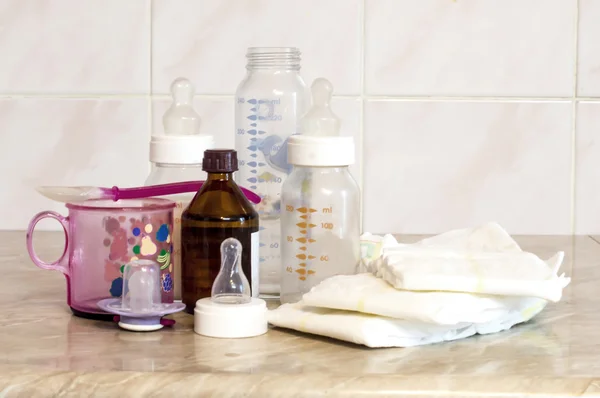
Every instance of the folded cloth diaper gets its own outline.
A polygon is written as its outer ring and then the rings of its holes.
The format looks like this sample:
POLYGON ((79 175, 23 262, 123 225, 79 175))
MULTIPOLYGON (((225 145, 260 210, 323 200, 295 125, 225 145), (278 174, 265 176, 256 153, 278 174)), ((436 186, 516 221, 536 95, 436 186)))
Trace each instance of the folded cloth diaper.
POLYGON ((417 291, 448 291, 520 296, 538 297, 555 302, 559 301, 562 295, 562 289, 570 282, 569 278, 556 275, 564 256, 562 252, 558 253, 546 262, 543 261, 533 254, 524 252, 509 253, 479 252, 455 252, 447 249, 417 248, 394 248, 389 251, 384 250, 383 263, 379 271, 382 278, 397 289, 417 291))
POLYGON ((527 321, 536 315, 544 308, 546 301, 534 298, 526 298, 517 303, 501 318, 485 323, 479 324, 439 325, 422 322, 405 320, 362 313, 307 306, 302 302, 291 304, 285 304, 274 310, 269 311, 268 320, 272 325, 318 335, 325 336, 371 347, 409 347, 460 339, 477 334, 487 334, 509 329, 515 324, 527 321))
POLYGON ((488 223, 478 227, 453 230, 432 237, 426 238, 418 242, 411 244, 398 243, 396 239, 390 234, 383 236, 374 235, 367 232, 361 236, 361 254, 362 272, 368 271, 377 274, 378 269, 382 263, 383 248, 400 247, 434 247, 439 249, 446 248, 458 251, 465 250, 512 252, 522 252, 520 247, 501 226, 496 223, 488 223))
POLYGON ((390 245, 382 248, 383 255, 377 260, 375 270, 376 274, 398 289, 418 291, 448 291, 502 295, 536 297, 556 302, 560 300, 563 288, 570 282, 570 278, 556 275, 564 257, 564 252, 559 252, 547 261, 542 260, 532 253, 523 252, 509 235, 496 224, 486 224, 478 229, 453 231, 431 238, 414 245, 390 245))
POLYGON ((268 312, 268 321, 273 325, 312 334, 320 335, 371 347, 408 347, 458 339, 474 335, 476 331, 472 324, 459 326, 435 325, 361 313, 306 306, 301 302, 292 304, 286 304, 268 312))
POLYGON ((443 325, 455 325, 463 323, 482 323, 491 321, 508 315, 510 308, 523 298, 517 297, 497 296, 447 292, 416 292, 396 289, 385 281, 369 273, 354 275, 340 275, 326 279, 303 296, 303 301, 305 305, 317 307, 354 311, 408 320, 419 321, 443 325))
POLYGON ((454 230, 424 239, 414 244, 402 246, 424 247, 449 248, 455 250, 463 250, 467 251, 472 250, 502 252, 521 252, 522 250, 519 246, 505 230, 501 226, 496 223, 491 222, 475 228, 467 228, 454 230))

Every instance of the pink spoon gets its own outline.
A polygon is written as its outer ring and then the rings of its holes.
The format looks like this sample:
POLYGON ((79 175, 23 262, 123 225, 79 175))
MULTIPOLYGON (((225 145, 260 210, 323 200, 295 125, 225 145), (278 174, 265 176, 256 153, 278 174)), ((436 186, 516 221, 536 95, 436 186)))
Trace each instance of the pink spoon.
MULTIPOLYGON (((48 198, 57 201, 67 203, 81 202, 86 200, 95 199, 110 199, 116 201, 120 199, 137 199, 158 196, 171 195, 198 191, 205 181, 188 181, 175 183, 131 188, 119 188, 115 186, 111 188, 107 188, 87 186, 74 187, 44 186, 35 188, 39 193, 48 198)), ((261 199, 257 194, 245 188, 240 187, 246 197, 252 202, 256 204, 260 203, 261 199)))

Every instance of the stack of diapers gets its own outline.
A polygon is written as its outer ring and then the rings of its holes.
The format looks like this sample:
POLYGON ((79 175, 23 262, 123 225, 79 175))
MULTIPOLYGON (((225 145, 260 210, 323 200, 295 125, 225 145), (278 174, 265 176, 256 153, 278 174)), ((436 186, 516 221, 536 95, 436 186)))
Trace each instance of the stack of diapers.
POLYGON ((283 305, 269 312, 269 322, 273 325, 374 347, 406 347, 459 339, 478 334, 487 334, 506 330, 517 324, 528 321, 544 309, 548 301, 558 302, 571 279, 557 273, 565 255, 561 251, 545 262, 532 253, 523 252, 515 241, 498 224, 490 223, 478 228, 455 230, 412 244, 400 244, 391 235, 381 236, 366 234, 361 237, 361 274, 334 276, 317 285, 297 303, 283 305))

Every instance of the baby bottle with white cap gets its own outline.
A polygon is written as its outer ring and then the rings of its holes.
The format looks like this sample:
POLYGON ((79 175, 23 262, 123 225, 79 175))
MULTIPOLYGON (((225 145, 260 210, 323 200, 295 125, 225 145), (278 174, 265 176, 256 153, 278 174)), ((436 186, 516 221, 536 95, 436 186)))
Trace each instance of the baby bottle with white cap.
MULTIPOLYGON (((206 174, 202 169, 203 152, 214 147, 213 136, 200 134, 201 118, 193 108, 194 87, 190 81, 184 78, 178 78, 171 84, 171 90, 173 101, 163 117, 164 134, 152 135, 150 145, 150 160, 152 164, 152 170, 144 185, 153 185, 187 181, 194 181, 205 180, 206 174)), ((173 253, 169 267, 173 275, 173 293, 176 300, 181 300, 181 248, 180 244, 181 230, 181 215, 196 193, 187 193, 165 197, 176 202, 176 207, 174 213, 174 230, 172 234, 173 248, 173 253)))
POLYGON ((332 84, 325 79, 315 79, 312 88, 312 107, 301 121, 302 134, 291 136, 288 141, 288 161, 294 168, 282 187, 282 213, 281 218, 282 244, 281 303, 298 302, 306 292, 326 278, 336 275, 356 273, 360 258, 360 194, 358 185, 349 172, 348 166, 354 162, 355 152, 353 137, 340 136, 340 121, 331 111, 330 104, 332 93, 332 84))

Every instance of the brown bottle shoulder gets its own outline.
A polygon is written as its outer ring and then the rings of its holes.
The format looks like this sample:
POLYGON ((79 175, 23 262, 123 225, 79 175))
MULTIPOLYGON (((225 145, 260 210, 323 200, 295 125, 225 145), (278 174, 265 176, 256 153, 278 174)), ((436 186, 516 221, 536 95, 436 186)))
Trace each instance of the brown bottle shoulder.
POLYGON ((192 201, 184 213, 184 217, 195 219, 220 219, 218 220, 254 219, 259 217, 253 206, 234 182, 230 180, 228 181, 210 181, 205 185, 201 189, 192 201))

